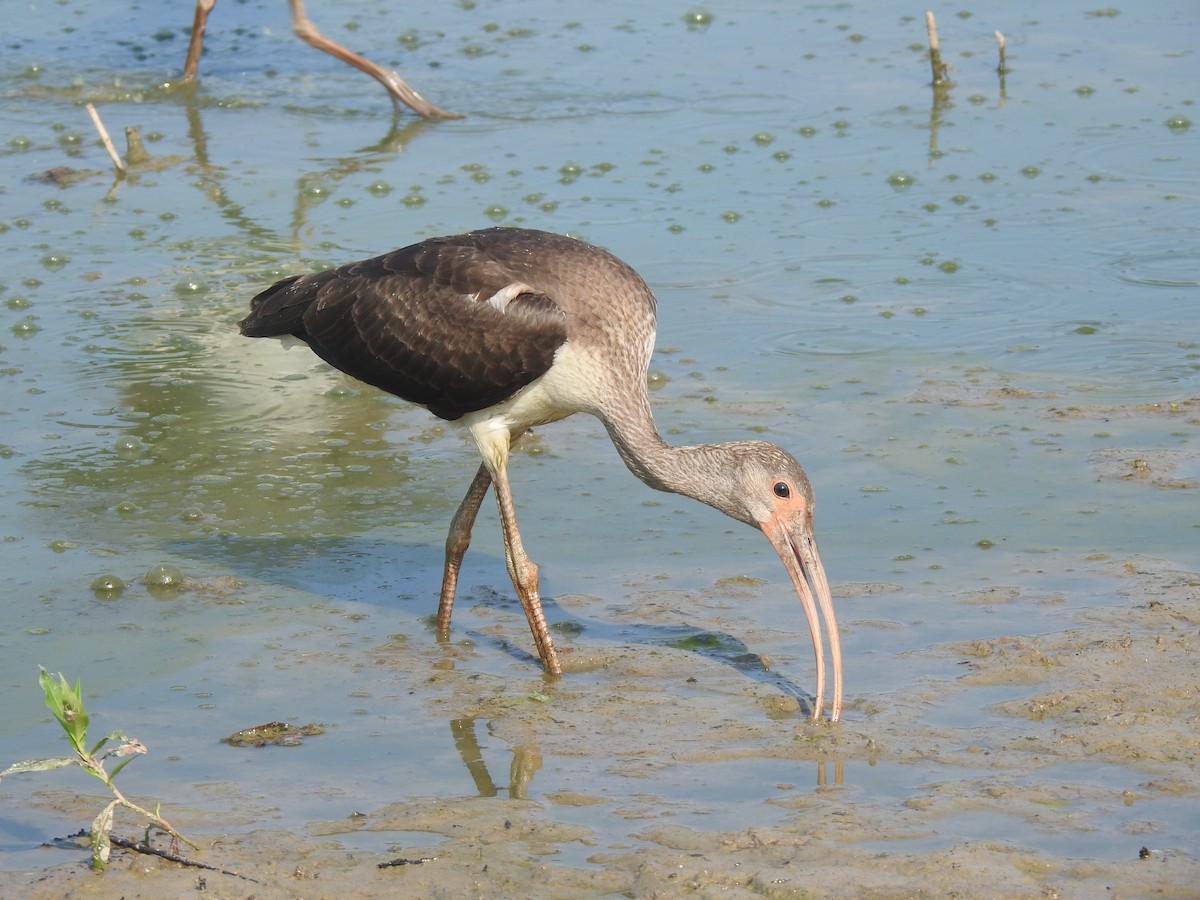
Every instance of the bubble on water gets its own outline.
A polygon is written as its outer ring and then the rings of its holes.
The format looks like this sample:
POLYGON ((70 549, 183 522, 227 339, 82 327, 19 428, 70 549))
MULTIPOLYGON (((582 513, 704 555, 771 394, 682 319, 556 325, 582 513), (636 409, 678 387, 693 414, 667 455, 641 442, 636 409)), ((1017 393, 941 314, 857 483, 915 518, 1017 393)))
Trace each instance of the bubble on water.
POLYGON ((666 386, 670 380, 669 376, 659 370, 650 370, 647 374, 647 385, 650 390, 658 390, 666 386))
POLYGON ((205 294, 209 292, 210 288, 208 285, 198 280, 190 279, 186 279, 179 282, 175 285, 175 292, 177 296, 191 296, 205 294))
POLYGON ((42 327, 35 322, 32 318, 27 318, 12 325, 10 331, 16 337, 30 337, 41 331, 42 327))
POLYGON ((141 581, 149 588, 176 588, 182 585, 184 575, 179 568, 170 564, 160 564, 149 569, 141 581))
POLYGON ((355 390, 346 381, 333 386, 327 391, 325 391, 325 396, 330 397, 334 400, 347 400, 347 398, 359 396, 359 392, 355 390))
POLYGON ((111 573, 105 573, 94 579, 89 587, 100 599, 114 599, 120 596, 127 586, 123 579, 111 573))

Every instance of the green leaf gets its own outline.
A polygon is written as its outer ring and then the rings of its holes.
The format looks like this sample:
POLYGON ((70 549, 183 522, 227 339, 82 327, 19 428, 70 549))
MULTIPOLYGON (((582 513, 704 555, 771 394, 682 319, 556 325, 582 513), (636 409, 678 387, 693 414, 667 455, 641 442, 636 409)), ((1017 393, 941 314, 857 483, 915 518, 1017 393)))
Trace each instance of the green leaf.
POLYGON ((103 872, 111 851, 111 839, 110 835, 113 822, 114 812, 118 802, 114 800, 103 809, 93 822, 91 832, 91 837, 93 848, 93 868, 103 872))
POLYGON ((87 760, 80 763, 85 772, 103 782, 111 788, 111 778, 105 770, 102 765, 89 757, 87 760))
POLYGON ((115 766, 109 775, 108 781, 110 782, 114 780, 121 770, 136 758, 136 756, 130 756, 115 766))
POLYGON ((63 708, 61 694, 61 688, 44 668, 40 667, 39 680, 45 694, 45 703, 59 721, 63 721, 63 708))
POLYGON ((46 704, 65 731, 77 751, 83 752, 85 747, 88 716, 82 700, 80 682, 77 680, 73 688, 62 674, 58 673, 58 682, 42 667, 38 678, 45 693, 46 704))
POLYGON ((123 742, 127 740, 127 736, 122 732, 118 731, 114 731, 100 739, 90 751, 92 756, 95 756, 98 752, 107 742, 111 740, 123 742))
POLYGON ((9 775, 45 771, 78 764, 78 760, 74 758, 44 758, 27 760, 16 763, 0 773, 0 780, 9 775))

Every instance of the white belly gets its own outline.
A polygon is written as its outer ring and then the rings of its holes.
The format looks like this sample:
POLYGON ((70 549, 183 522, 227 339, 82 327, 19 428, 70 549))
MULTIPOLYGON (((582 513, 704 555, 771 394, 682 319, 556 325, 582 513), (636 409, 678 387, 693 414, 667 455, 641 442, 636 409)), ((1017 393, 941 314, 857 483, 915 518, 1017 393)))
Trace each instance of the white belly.
POLYGON ((567 343, 558 350, 550 370, 507 400, 487 409, 465 414, 461 421, 471 432, 486 462, 494 468, 506 463, 510 442, 529 428, 558 420, 578 412, 595 412, 594 398, 605 389, 605 367, 585 351, 579 351, 567 343))

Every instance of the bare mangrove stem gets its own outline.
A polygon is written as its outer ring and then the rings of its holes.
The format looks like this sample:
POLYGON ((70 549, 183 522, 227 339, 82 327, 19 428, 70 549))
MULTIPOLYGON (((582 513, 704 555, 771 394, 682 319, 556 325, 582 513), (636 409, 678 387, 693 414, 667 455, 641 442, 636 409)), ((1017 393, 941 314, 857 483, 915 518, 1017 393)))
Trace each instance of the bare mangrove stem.
POLYGON ((926 11, 925 15, 928 35, 929 53, 933 85, 939 85, 947 81, 947 67, 942 61, 935 18, 932 11, 926 11))
POLYGON ((110 157, 118 173, 123 176, 126 171, 126 166, 117 152, 113 143, 100 117, 93 104, 89 102, 85 105, 88 112, 104 146, 110 157))

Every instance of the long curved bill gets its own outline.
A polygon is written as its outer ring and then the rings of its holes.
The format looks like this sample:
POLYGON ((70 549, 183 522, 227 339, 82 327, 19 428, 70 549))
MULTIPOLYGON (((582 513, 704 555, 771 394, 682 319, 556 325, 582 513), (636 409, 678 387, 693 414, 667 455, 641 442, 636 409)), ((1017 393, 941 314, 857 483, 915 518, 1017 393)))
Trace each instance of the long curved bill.
POLYGON ((823 618, 829 641, 834 683, 830 715, 830 722, 837 722, 841 712, 843 689, 840 638, 828 582, 811 529, 790 527, 786 518, 773 516, 760 526, 775 548, 790 576, 803 608, 811 632, 816 662, 817 682, 812 718, 817 721, 822 716, 826 679, 821 623, 823 618))

